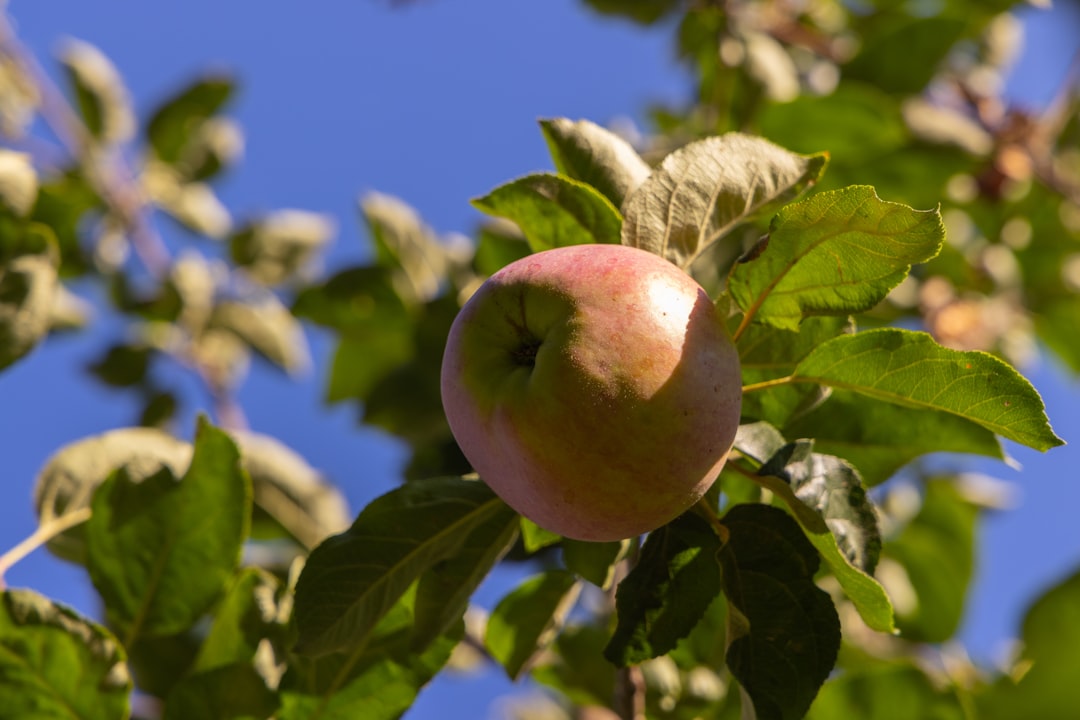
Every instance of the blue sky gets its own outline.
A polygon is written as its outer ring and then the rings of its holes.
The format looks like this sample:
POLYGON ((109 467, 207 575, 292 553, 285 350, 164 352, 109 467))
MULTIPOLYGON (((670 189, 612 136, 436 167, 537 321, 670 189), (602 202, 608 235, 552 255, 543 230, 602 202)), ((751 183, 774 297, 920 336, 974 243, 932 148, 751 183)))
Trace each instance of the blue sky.
MULTIPOLYGON (((467 200, 511 178, 551 166, 535 120, 549 116, 585 117, 604 124, 618 117, 638 118, 648 102, 684 99, 690 79, 674 62, 669 27, 651 31, 594 17, 572 0, 541 2, 423 0, 394 10, 389 2, 328 3, 316 13, 285 2, 238 3, 196 0, 181 4, 110 0, 11 0, 7 6, 21 37, 46 64, 61 38, 74 37, 93 43, 109 55, 125 77, 140 111, 151 107, 188 78, 207 69, 227 69, 240 80, 240 92, 229 112, 246 129, 246 157, 218 186, 222 199, 238 216, 290 206, 334 215, 340 231, 327 265, 338 267, 363 260, 367 241, 356 218, 356 197, 369 189, 394 194, 411 203, 438 232, 470 232, 479 218, 467 200)), ((989 658, 1015 630, 1020 614, 1032 595, 1080 562, 1080 542, 1074 519, 1080 491, 1075 475, 1080 453, 1074 444, 1045 455, 1012 448, 1024 470, 977 462, 973 467, 1018 485, 1021 507, 989 517, 983 527, 983 555, 964 638, 978 655, 989 658)), ((0 375, 0 448, 5 460, 0 509, 0 548, 10 547, 35 527, 29 499, 32 478, 51 452, 65 443, 129 423, 137 410, 126 395, 106 391, 87 381, 82 367, 121 332, 119 323, 99 316, 113 334, 89 333, 50 340, 29 359, 0 375)), ((257 365, 239 397, 255 430, 277 436, 340 484, 356 509, 394 485, 405 457, 393 440, 355 424, 355 409, 320 405, 328 338, 312 334, 317 369, 309 377, 293 382, 257 365)), ((1010 86, 1017 100, 1034 107, 1048 101, 1080 36, 1080 11, 1061 1, 1057 13, 1027 12, 1035 34, 1010 86)), ((438 679, 408 716, 412 720, 446 717, 450 706, 463 718, 487 717, 492 698, 513 688, 494 671, 477 680, 438 679)), ((38 552, 8 573, 11 586, 28 585, 90 613, 95 606, 84 572, 38 552)), ((1044 396, 1056 430, 1064 439, 1080 438, 1080 384, 1047 361, 1027 371, 1044 396)), ((501 577, 481 590, 480 601, 492 605, 508 582, 501 577)), ((201 391, 192 382, 186 386, 196 398, 201 391)))

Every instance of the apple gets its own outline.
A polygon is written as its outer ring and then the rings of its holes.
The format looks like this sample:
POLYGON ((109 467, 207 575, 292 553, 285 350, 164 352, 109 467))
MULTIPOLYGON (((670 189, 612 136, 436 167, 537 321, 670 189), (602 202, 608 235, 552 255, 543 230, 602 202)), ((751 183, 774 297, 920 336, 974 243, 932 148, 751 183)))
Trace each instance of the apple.
POLYGON ((733 444, 741 408, 741 375, 737 351, 708 294, 687 274, 658 255, 627 246, 595 244, 564 247, 533 254, 504 267, 485 281, 463 307, 451 327, 441 369, 442 402, 454 437, 476 472, 508 505, 543 528, 573 539, 596 541, 620 540, 656 529, 690 508, 714 482, 733 444))

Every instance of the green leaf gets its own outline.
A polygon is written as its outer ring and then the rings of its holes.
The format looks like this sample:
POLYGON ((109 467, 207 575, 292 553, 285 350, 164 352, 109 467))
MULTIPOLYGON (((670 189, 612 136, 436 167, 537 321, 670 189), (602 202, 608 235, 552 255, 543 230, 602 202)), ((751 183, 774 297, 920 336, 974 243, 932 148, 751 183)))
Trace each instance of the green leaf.
POLYGON ((624 0, 585 0, 587 5, 593 10, 606 15, 619 15, 630 19, 642 25, 651 25, 675 10, 681 5, 680 0, 635 0, 631 3, 624 0))
POLYGON ((938 411, 912 408, 878 401, 863 395, 843 390, 835 390, 821 405, 784 425, 784 433, 790 437, 813 437, 817 451, 845 458, 857 468, 866 485, 875 486, 885 481, 904 465, 920 456, 935 452, 971 453, 1001 459, 1005 457, 1000 442, 991 431, 956 415, 938 411))
POLYGON ((618 666, 636 664, 671 651, 680 639, 688 635, 721 589, 720 565, 716 557, 722 542, 707 521, 692 513, 687 513, 648 535, 637 564, 619 585, 616 593, 617 627, 603 655, 618 666))
POLYGON ((820 194, 783 208, 772 221, 766 247, 752 259, 741 261, 731 269, 728 288, 737 305, 754 321, 795 331, 804 318, 815 315, 847 315, 871 309, 908 275, 911 265, 928 260, 939 253, 944 237, 944 226, 938 211, 916 211, 904 205, 882 201, 871 187, 855 186, 820 194))
POLYGON ((416 652, 412 645, 413 609, 413 593, 410 589, 395 603, 373 630, 367 641, 351 648, 349 653, 330 653, 317 658, 293 657, 280 685, 281 708, 276 717, 280 720, 396 720, 412 706, 419 691, 445 664, 464 633, 464 625, 460 622, 421 652, 416 652))
POLYGON ((473 206, 487 214, 508 219, 516 223, 525 235, 533 252, 571 245, 597 243, 619 243, 622 218, 613 204, 596 189, 582 182, 560 175, 541 173, 527 176, 500 186, 487 195, 472 200, 473 206))
POLYGON ((204 77, 193 82, 169 98, 153 112, 146 129, 149 143, 157 158, 170 165, 177 163, 181 158, 186 147, 195 137, 200 127, 228 101, 234 89, 234 82, 229 78, 221 75, 204 77))
MULTIPOLYGON (((35 480, 34 503, 40 525, 52 523, 70 513, 88 508, 95 491, 110 474, 124 466, 130 479, 138 483, 167 467, 174 476, 180 476, 189 466, 192 452, 191 445, 157 429, 136 427, 117 429, 78 440, 63 447, 49 458, 35 480)), ((46 547, 57 556, 81 564, 86 562, 85 525, 77 525, 51 539, 46 547)))
POLYGON ((419 578, 416 595, 413 645, 417 648, 425 648, 439 636, 448 631, 453 624, 462 618, 472 595, 491 570, 511 548, 518 537, 519 515, 508 506, 502 505, 491 517, 472 531, 454 556, 437 563, 419 578))
POLYGON ((561 632, 551 648, 552 652, 542 654, 537 660, 537 664, 530 672, 530 679, 560 692, 572 702, 581 706, 595 705, 605 707, 610 705, 614 696, 616 680, 616 668, 604 658, 602 651, 609 638, 608 629, 592 625, 582 624, 568 626, 561 632))
POLYGON ((125 663, 125 651, 108 630, 30 590, 12 589, 0 593, 0 716, 7 718, 78 718, 86 720, 123 720, 128 717, 131 682, 125 663))
POLYGON ((193 668, 197 672, 245 663, 251 666, 259 646, 263 640, 280 633, 286 620, 279 603, 280 583, 276 577, 259 568, 245 568, 234 577, 221 602, 215 610, 213 623, 199 649, 193 668))
POLYGON ((214 718, 218 720, 258 720, 273 716, 280 704, 276 693, 268 687, 264 678, 257 673, 250 663, 236 663, 205 670, 183 678, 170 692, 165 704, 163 720, 188 720, 192 718, 214 718))
POLYGON ((582 541, 566 538, 562 540, 563 562, 567 569, 601 589, 607 590, 613 581, 615 572, 615 565, 626 553, 632 543, 628 538, 618 542, 596 542, 582 541))
MULTIPOLYGON (((796 332, 760 324, 748 325, 738 341, 743 384, 748 385, 784 377, 792 373, 800 360, 820 344, 841 334, 849 334, 855 331, 853 322, 844 317, 814 317, 805 319, 796 332)), ((828 391, 816 385, 796 385, 787 384, 771 387, 764 391, 744 394, 742 412, 743 417, 766 421, 780 427, 820 405, 826 399, 828 391)))
POLYGON ((74 171, 44 179, 39 188, 36 202, 31 212, 30 219, 50 228, 55 235, 60 249, 60 271, 63 276, 83 274, 88 268, 89 262, 83 247, 84 216, 90 211, 99 208, 101 201, 87 180, 74 171))
POLYGON ((893 607, 887 593, 871 575, 880 555, 881 540, 874 509, 866 497, 859 476, 850 465, 837 458, 811 452, 814 442, 803 440, 783 446, 757 471, 762 483, 785 502, 810 542, 818 551, 867 625, 878 632, 895 632, 893 607))
POLYGON ((448 250, 439 243, 432 229, 425 224, 413 208, 397 197, 370 192, 360 200, 360 210, 371 234, 375 247, 378 264, 391 270, 395 289, 405 303, 411 305, 429 301, 437 295, 447 274, 451 258, 448 250))
POLYGON ((761 467, 757 474, 773 476, 785 482, 802 505, 816 513, 832 532, 840 549, 853 565, 868 574, 872 574, 880 555, 881 537, 874 508, 866 494, 859 476, 853 467, 839 458, 813 452, 814 440, 798 440, 784 446, 761 467))
POLYGON ((86 527, 88 569, 94 585, 103 598, 109 620, 124 630, 126 645, 141 635, 156 636, 178 633, 192 626, 220 595, 239 562, 242 545, 248 534, 251 510, 251 482, 239 466, 239 454, 231 438, 200 419, 190 468, 179 482, 167 467, 137 482, 124 467, 114 473, 95 491, 91 504, 93 513, 86 527))
POLYGON ((455 478, 440 478, 409 483, 386 494, 370 503, 346 532, 327 539, 311 553, 296 586, 295 617, 299 635, 296 651, 309 656, 362 645, 380 620, 411 585, 438 562, 457 556, 473 531, 502 513, 505 506, 483 483, 455 478))
POLYGON ((115 344, 107 349, 103 357, 88 366, 88 370, 105 384, 115 387, 130 387, 142 383, 146 377, 151 355, 150 348, 144 345, 115 344))
POLYGON ((329 244, 335 233, 335 225, 332 219, 320 214, 298 210, 280 210, 263 216, 249 222, 231 234, 229 241, 230 255, 236 265, 244 268, 246 275, 267 286, 277 285, 298 278, 310 265, 318 253, 329 244))
MULTIPOLYGON (((862 720, 906 720, 911 717, 938 720, 964 720, 968 717, 955 691, 940 688, 940 684, 909 661, 886 663, 860 663, 859 666, 846 668, 844 673, 826 683, 811 707, 806 720, 835 720, 839 718, 858 718, 862 720)), ((1002 717, 1014 718, 1046 716, 1024 713, 1002 717)))
POLYGON ((209 322, 210 327, 225 329, 235 335, 269 361, 290 374, 299 374, 307 370, 311 363, 310 351, 302 328, 296 317, 273 294, 267 293, 258 297, 245 300, 224 300, 215 304, 209 322))
POLYGON ((822 344, 799 363, 793 376, 794 382, 811 382, 856 392, 875 399, 912 407, 950 413, 975 423, 999 435, 1041 451, 1063 444, 1050 427, 1041 398, 1029 382, 1008 364, 988 354, 975 351, 957 351, 941 347, 926 333, 886 328, 841 336, 822 344))
POLYGON ((792 518, 780 509, 760 504, 740 504, 730 509, 721 520, 731 535, 721 554, 724 590, 731 611, 727 665, 751 699, 757 720, 797 720, 803 717, 834 666, 840 644, 840 622, 829 596, 812 582, 819 563, 819 555, 792 518))
POLYGON ((488 277, 503 267, 530 254, 530 248, 526 239, 517 226, 508 220, 497 218, 483 223, 479 229, 476 250, 472 261, 473 267, 477 274, 483 277, 488 277))
POLYGON ((740 223, 748 220, 772 206, 796 196, 818 180, 826 163, 825 155, 803 156, 795 155, 763 139, 737 133, 730 133, 691 143, 667 156, 660 165, 627 199, 623 207, 625 217, 622 229, 622 243, 661 255, 684 268, 705 249, 740 223))
MULTIPOLYGON (((36 244, 40 246, 39 252, 29 252, 11 257, 7 252, 11 237, 0 238, 0 300, 0 371, 28 354, 45 336, 49 330, 54 298, 58 286, 56 250, 51 231, 35 223, 20 228, 21 239, 15 242, 36 244)), ((2 227, 0 234, 10 228, 2 227)))
POLYGON ((530 520, 524 517, 520 517, 520 523, 521 533, 525 550, 528 553, 534 553, 543 548, 559 543, 562 537, 557 534, 540 527, 530 520))
POLYGON ((974 571, 976 541, 975 536, 979 508, 964 498, 954 482, 949 479, 936 479, 926 483, 922 509, 894 540, 886 543, 884 556, 901 564, 916 600, 913 606, 898 602, 897 623, 903 636, 914 641, 942 643, 955 635, 962 619, 967 593, 974 571))
POLYGON ((526 580, 497 604, 488 620, 484 641, 493 658, 501 664, 511 679, 516 679, 527 669, 538 653, 547 647, 555 637, 577 599, 581 586, 573 574, 562 570, 551 570, 526 580))
POLYGON ((556 168, 560 174, 590 185, 607 198, 615 208, 620 208, 628 195, 649 176, 652 170, 627 141, 614 133, 587 120, 572 121, 566 118, 540 120, 540 125, 556 168))
POLYGON ((65 42, 59 59, 65 70, 74 91, 75 103, 86 129, 93 138, 112 143, 128 140, 134 129, 134 118, 130 96, 116 68, 106 55, 94 46, 82 41, 70 39, 65 42))
POLYGON ((1008 720, 1021 717, 1039 718, 1043 720, 1070 720, 1080 705, 1080 684, 1074 681, 1080 674, 1080 656, 1075 651, 1080 643, 1080 571, 1067 577, 1036 600, 1028 610, 1023 621, 1021 639, 1024 647, 1017 667, 1026 669, 1017 679, 1007 676, 1001 678, 984 693, 977 696, 979 717, 988 720, 1008 720))

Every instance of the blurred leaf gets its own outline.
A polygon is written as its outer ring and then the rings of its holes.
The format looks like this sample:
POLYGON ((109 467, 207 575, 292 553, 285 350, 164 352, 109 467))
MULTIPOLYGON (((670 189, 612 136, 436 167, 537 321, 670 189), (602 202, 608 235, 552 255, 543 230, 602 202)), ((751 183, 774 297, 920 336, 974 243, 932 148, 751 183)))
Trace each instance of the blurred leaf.
POLYGON ((1080 374, 1080 344, 1075 342, 1075 331, 1080 325, 1080 297, 1074 296, 1046 304, 1036 316, 1035 321, 1039 337, 1074 373, 1080 374))
POLYGON ((249 663, 236 663, 228 665, 222 665, 184 677, 170 692, 165 704, 163 716, 164 720, 187 720, 193 718, 214 718, 218 720, 251 720, 273 716, 279 705, 277 696, 249 663))
POLYGON ((151 115, 146 131, 149 143, 157 158, 169 165, 174 165, 180 160, 186 147, 196 136, 200 128, 208 119, 219 111, 232 95, 234 84, 231 78, 220 75, 198 78, 164 101, 151 115))
POLYGON ((397 720, 413 704, 418 692, 445 664, 463 635, 463 623, 459 623, 420 652, 412 646, 413 594, 410 590, 393 604, 366 641, 351 645, 345 653, 334 653, 315 658, 294 657, 281 683, 282 708, 276 717, 282 720, 326 720, 330 718, 362 718, 366 720, 397 720))
POLYGON ((963 497, 953 482, 947 479, 927 481, 921 510, 896 538, 885 545, 885 556, 900 562, 918 601, 914 608, 897 607, 898 626, 904 637, 914 641, 940 643, 952 638, 961 623, 968 588, 974 571, 975 531, 979 509, 963 497))
POLYGON ((301 456, 276 438, 247 431, 230 431, 241 452, 241 465, 251 477, 256 520, 265 520, 259 529, 263 535, 293 537, 303 548, 312 548, 329 535, 341 532, 349 526, 351 517, 346 500, 338 489, 324 480, 301 456), (277 526, 268 529, 267 524, 277 526))
POLYGON ((804 317, 815 315, 846 315, 871 309, 908 275, 912 264, 927 261, 938 253, 945 236, 940 214, 935 211, 918 212, 899 204, 880 201, 872 187, 854 186, 842 190, 820 193, 806 200, 786 206, 773 219, 765 248, 751 259, 737 263, 730 273, 729 290, 737 305, 756 321, 795 331, 804 317))
POLYGON ((473 199, 472 205, 487 214, 508 219, 517 224, 526 237, 533 252, 571 245, 595 243, 619 243, 622 219, 616 207, 596 189, 582 182, 560 175, 541 173, 526 176, 500 186, 485 196, 473 199))
POLYGON ((200 647, 192 670, 198 672, 241 664, 252 666, 260 643, 275 634, 288 618, 282 617, 278 604, 279 580, 264 570, 251 567, 240 570, 232 579, 220 603, 215 610, 213 622, 200 647))
POLYGON ((105 355, 88 366, 89 371, 107 385, 115 387, 129 387, 140 384, 145 378, 149 366, 150 354, 150 349, 142 345, 114 344, 106 350, 105 355))
POLYGON ((518 537, 519 515, 508 506, 502 505, 490 518, 472 530, 455 555, 439 562, 420 576, 416 591, 413 647, 424 648, 462 619, 472 595, 491 570, 509 551, 518 537))
POLYGON ((324 215, 298 210, 279 210, 250 222, 232 234, 230 241, 230 253, 235 265, 245 268, 247 274, 262 284, 270 286, 285 282, 300 275, 329 243, 335 232, 335 225, 332 218, 324 215))
POLYGON ((529 668, 539 652, 545 649, 554 639, 577 599, 581 586, 573 574, 563 570, 550 570, 526 580, 502 599, 494 609, 488 620, 484 642, 492 657, 501 664, 511 679, 516 679, 529 668))
POLYGON ((166 391, 152 391, 145 396, 142 410, 139 416, 139 425, 144 427, 162 429, 169 425, 173 420, 177 412, 178 401, 173 393, 166 391))
POLYGON ((1080 674, 1080 656, 1074 651, 1080 642, 1080 573, 1074 573, 1046 592, 1031 605, 1024 618, 1021 636, 1023 650, 1018 667, 1027 669, 1018 672, 1019 678, 1002 677, 984 693, 977 695, 979 717, 988 720, 1009 720, 1020 717, 1038 718, 1042 720, 1070 720, 1080 702, 1080 687, 1075 680, 1080 674))
POLYGON ((422 220, 414 209, 398 198, 377 193, 369 193, 360 200, 360 208, 374 242, 378 264, 392 270, 393 283, 400 298, 408 305, 429 301, 437 295, 447 274, 450 258, 446 249, 437 240, 432 230, 422 220))
POLYGON ((792 518, 782 510, 761 504, 741 504, 730 509, 721 520, 731 535, 720 556, 723 564, 723 585, 733 617, 729 622, 727 665, 751 699, 757 720, 797 720, 803 717, 834 666, 840 644, 840 623, 830 597, 812 581, 819 564, 819 555, 792 518))
MULTIPOLYGON (((811 707, 806 720, 834 720, 838 718, 858 718, 862 720, 906 720, 910 718, 941 720, 964 720, 969 717, 956 693, 942 688, 924 672, 914 665, 904 661, 893 663, 869 663, 846 669, 845 673, 826 683, 811 707)), ((1023 713, 1011 717, 1045 717, 1023 713)))
POLYGON ((643 25, 650 25, 677 9, 682 4, 680 0, 585 0, 585 4, 601 14, 623 16, 643 25))
MULTIPOLYGON (((68 513, 89 507, 94 492, 109 475, 122 467, 133 482, 139 482, 167 468, 175 476, 181 476, 189 466, 192 450, 191 445, 157 429, 145 428, 121 428, 70 443, 53 454, 38 474, 34 489, 34 504, 40 525, 48 524, 68 513)), ((49 540, 48 549, 59 557, 79 563, 85 563, 85 525, 78 525, 49 540)))
POLYGON ((694 142, 668 155, 661 164, 627 199, 623 207, 622 244, 649 250, 685 268, 704 250, 739 224, 780 203, 795 197, 817 181, 823 172, 827 159, 825 155, 803 156, 793 154, 763 139, 737 133, 727 134, 694 142))
POLYGON ((786 424, 783 431, 790 437, 814 437, 815 448, 824 453, 839 456, 855 465, 867 486, 875 486, 885 481, 907 463, 927 453, 940 452, 973 453, 1004 460, 1001 444, 991 431, 956 415, 937 411, 918 409, 877 401, 866 396, 842 390, 836 390, 820 406, 786 424))
MULTIPOLYGON (((843 317, 813 317, 804 319, 796 332, 761 324, 751 324, 746 327, 737 344, 744 385, 780 378, 792 373, 800 360, 821 343, 842 334, 849 334, 855 332, 854 323, 843 317)), ((762 420, 781 426, 811 410, 825 400, 829 391, 814 385, 779 385, 760 392, 744 394, 742 409, 743 417, 762 420)))
POLYGON ((137 688, 142 692, 162 698, 166 697, 173 687, 192 670, 203 639, 195 627, 184 632, 160 637, 138 637, 132 645, 126 646, 129 666, 137 688))
POLYGON ((74 170, 63 174, 42 179, 30 219, 49 227, 56 236, 60 251, 60 273, 64 276, 80 275, 88 269, 88 262, 81 245, 81 229, 88 212, 100 207, 100 200, 87 181, 74 170))
POLYGON ((27 216, 34 206, 38 193, 38 179, 31 154, 0 148, 0 211, 6 210, 20 218, 27 216))
POLYGON ((308 655, 319 655, 364 643, 380 620, 411 585, 437 563, 457 556, 473 531, 503 512, 504 504, 483 483, 455 478, 439 478, 406 484, 370 502, 347 531, 326 540, 311 553, 296 587, 296 622, 299 635, 296 651, 308 655))
POLYGON ((797 382, 812 382, 853 391, 875 399, 911 407, 948 412, 978 424, 1004 437, 1042 451, 1062 444, 1049 425, 1041 398, 1028 381, 1010 366, 993 356, 977 351, 962 352, 941 347, 926 333, 886 328, 841 336, 823 343, 800 362, 793 376, 797 382))
POLYGON ((540 125, 556 168, 560 174, 591 186, 607 198, 616 209, 622 207, 626 197, 649 176, 652 170, 627 141, 616 134, 587 120, 572 121, 566 118, 540 120, 540 125))
POLYGON ((603 649, 610 636, 606 628, 583 624, 569 626, 562 630, 552 646, 553 652, 542 654, 537 660, 537 664, 530 672, 531 679, 545 686, 556 689, 577 705, 584 706, 592 705, 605 707, 610 705, 615 691, 616 669, 603 655, 603 649))
POLYGON ((250 521, 251 494, 250 481, 240 468, 238 452, 232 440, 221 431, 200 420, 190 467, 179 482, 167 467, 139 481, 124 467, 110 475, 93 495, 91 519, 86 524, 87 565, 94 585, 104 600, 109 621, 122 628, 128 643, 142 635, 153 636, 177 633, 191 627, 220 595, 239 561, 241 547, 247 535, 250 521))
POLYGON ((721 590, 720 565, 716 557, 722 543, 707 521, 692 513, 687 513, 648 535, 636 565, 618 586, 616 596, 618 623, 613 636, 603 655, 619 667, 634 664, 665 654, 690 633, 713 599, 721 590))
POLYGON ((49 330, 53 303, 57 287, 57 259, 54 240, 48 229, 35 223, 19 228, 20 238, 14 238, 7 232, 13 228, 5 223, 0 229, 0 317, 0 371, 27 354, 42 340, 49 330), (25 253, 10 250, 15 244, 29 251, 25 253))
POLYGON ((294 374, 301 373, 309 368, 311 361, 307 340, 297 319, 274 295, 268 293, 257 298, 243 301, 222 301, 215 304, 210 320, 210 326, 225 329, 233 333, 271 362, 287 372, 294 374))
POLYGON ((615 573, 615 565, 626 553, 632 543, 628 538, 618 542, 596 542, 582 541, 564 538, 562 542, 563 562, 567 569, 601 589, 608 590, 613 581, 615 573))
POLYGON ((92 137, 107 143, 128 141, 134 132, 135 120, 130 96, 116 67, 100 49, 83 41, 68 38, 59 57, 73 88, 77 107, 87 130, 92 137))
POLYGON ((891 93, 914 94, 924 89, 949 51, 964 34, 966 23, 959 18, 949 16, 913 17, 894 10, 874 14, 855 26, 861 25, 863 40, 859 54, 843 68, 846 76, 868 82, 891 93))
POLYGON ((0 716, 6 720, 53 717, 92 720, 123 720, 128 717, 131 682, 126 666, 124 649, 106 629, 30 590, 12 589, 0 593, 0 716))

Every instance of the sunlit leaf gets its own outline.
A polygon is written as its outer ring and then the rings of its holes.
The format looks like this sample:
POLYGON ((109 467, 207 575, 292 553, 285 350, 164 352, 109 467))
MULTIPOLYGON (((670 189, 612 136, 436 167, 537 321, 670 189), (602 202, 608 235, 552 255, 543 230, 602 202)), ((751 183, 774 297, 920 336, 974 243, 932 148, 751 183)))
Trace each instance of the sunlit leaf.
POLYGON ((993 356, 977 351, 957 351, 941 347, 926 333, 887 328, 840 336, 822 344, 799 363, 793 376, 797 382, 813 382, 836 388, 850 390, 875 399, 917 408, 947 412, 968 420, 1006 438, 1040 450, 1045 450, 1062 444, 1049 425, 1041 398, 1028 381, 1009 365, 993 356))
POLYGON ((128 140, 134 131, 135 122, 131 98, 116 67, 100 49, 83 41, 70 39, 65 42, 59 58, 71 83, 75 97, 75 104, 79 111, 83 123, 91 136, 105 142, 113 143, 128 140))
POLYGON ((795 155, 763 139, 736 133, 728 134, 691 143, 667 156, 661 164, 625 201, 621 243, 658 254, 681 266, 686 266, 706 248, 736 226, 775 204, 793 198, 818 180, 826 163, 825 155, 805 156, 795 155))
POLYGON ((12 589, 0 593, 0 716, 7 718, 79 718, 87 720, 123 720, 128 717, 131 682, 125 663, 125 650, 108 630, 30 590, 12 589))
POLYGON ((259 297, 243 301, 223 301, 216 304, 210 319, 210 326, 230 331, 275 365, 290 373, 301 373, 309 368, 311 361, 307 340, 296 317, 273 295, 266 294, 259 297))
POLYGON ((35 224, 19 227, 17 231, 21 237, 14 238, 8 233, 13 229, 8 218, 2 218, 0 236, 0 370, 10 365, 30 352, 44 337, 49 329, 54 298, 57 287, 57 256, 54 239, 48 229, 35 224), (16 249, 10 246, 17 244, 23 247, 16 249))
POLYGON ((186 146, 195 136, 200 127, 228 101, 235 87, 232 79, 222 75, 199 78, 165 100, 151 115, 146 131, 150 145, 158 159, 168 164, 174 164, 180 159, 186 146))
POLYGON ((773 219, 765 248, 751 259, 735 264, 729 277, 729 292, 739 307, 756 321, 795 331, 804 317, 815 315, 846 315, 871 309, 905 278, 912 265, 928 260, 938 253, 944 238, 944 227, 937 211, 916 211, 903 205, 881 201, 872 187, 854 186, 840 190, 820 193, 806 200, 786 206, 773 219))
POLYGON ((587 120, 572 121, 566 118, 541 119, 541 128, 556 167, 559 173, 592 186, 608 199, 615 208, 620 208, 628 195, 648 177, 652 170, 627 141, 614 133, 587 120))
POLYGON ((571 245, 595 243, 618 243, 622 218, 613 204, 596 189, 584 183, 561 175, 549 174, 533 174, 500 186, 487 195, 473 200, 472 204, 483 212, 515 222, 524 234, 533 252, 571 245))

